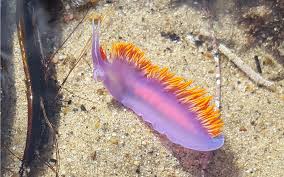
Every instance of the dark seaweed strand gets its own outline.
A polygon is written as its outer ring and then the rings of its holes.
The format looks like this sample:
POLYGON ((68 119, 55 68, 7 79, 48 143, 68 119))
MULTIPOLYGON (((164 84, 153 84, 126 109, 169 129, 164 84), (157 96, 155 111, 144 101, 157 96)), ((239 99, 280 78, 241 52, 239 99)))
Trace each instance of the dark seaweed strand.
POLYGON ((255 64, 256 64, 256 68, 258 73, 262 74, 262 71, 260 63, 258 56, 254 56, 255 64))
POLYGON ((33 7, 35 2, 31 0, 17 0, 17 26, 19 41, 21 49, 22 57, 23 64, 26 78, 27 96, 28 106, 28 124, 27 133, 26 144, 21 167, 19 172, 22 177, 26 167, 30 166, 31 163, 35 157, 41 140, 41 135, 43 131, 44 127, 41 109, 40 104, 40 95, 42 95, 44 91, 44 69, 43 65, 41 61, 42 57, 40 51, 38 41, 36 38, 36 29, 34 15, 34 11, 33 7))

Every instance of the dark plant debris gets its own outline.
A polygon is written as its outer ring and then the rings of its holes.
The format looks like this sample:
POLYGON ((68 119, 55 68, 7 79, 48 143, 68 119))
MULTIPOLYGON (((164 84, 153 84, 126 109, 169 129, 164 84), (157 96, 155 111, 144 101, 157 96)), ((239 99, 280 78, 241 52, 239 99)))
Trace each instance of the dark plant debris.
POLYGON ((180 38, 176 33, 172 32, 161 32, 161 34, 160 32, 161 36, 167 39, 169 39, 174 42, 179 42, 180 40, 180 38))
POLYGON ((81 110, 82 111, 86 112, 87 110, 85 106, 83 105, 80 106, 81 110))
POLYGON ((258 56, 254 56, 255 64, 256 64, 256 68, 258 73, 262 73, 262 71, 260 63, 258 56))
POLYGON ((264 46, 267 51, 272 54, 275 58, 280 64, 284 65, 284 55, 281 51, 283 50, 284 32, 284 0, 264 0, 262 1, 255 1, 255 3, 249 5, 240 3, 240 16, 239 21, 247 30, 247 35, 249 40, 252 45, 264 46))

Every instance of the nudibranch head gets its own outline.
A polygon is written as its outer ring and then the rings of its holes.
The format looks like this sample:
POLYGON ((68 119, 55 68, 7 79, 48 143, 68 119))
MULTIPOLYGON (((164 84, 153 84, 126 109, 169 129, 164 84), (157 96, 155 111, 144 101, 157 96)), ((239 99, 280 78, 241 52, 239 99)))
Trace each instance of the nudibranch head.
POLYGON ((154 129, 161 133, 166 135, 172 142, 191 149, 202 151, 208 151, 220 148, 224 142, 224 137, 222 133, 223 122, 220 118, 220 111, 215 108, 215 106, 210 104, 212 96, 205 96, 206 91, 197 87, 189 88, 193 81, 186 81, 181 77, 177 77, 166 68, 161 68, 151 63, 145 56, 143 52, 132 44, 124 42, 116 43, 112 46, 109 61, 99 45, 98 38, 98 32, 94 30, 93 47, 94 72, 99 71, 100 76, 105 86, 114 97, 116 99, 124 105, 132 110, 152 125, 154 129))

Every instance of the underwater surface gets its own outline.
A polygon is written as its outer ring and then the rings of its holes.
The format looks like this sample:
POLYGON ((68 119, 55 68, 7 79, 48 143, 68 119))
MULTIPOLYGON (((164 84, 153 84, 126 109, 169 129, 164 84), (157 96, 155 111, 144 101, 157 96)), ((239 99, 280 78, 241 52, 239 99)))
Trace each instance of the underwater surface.
MULTIPOLYGON (((162 0, 158 1, 150 0, 63 0, 41 1, 35 0, 1 1, 1 176, 94 176, 105 177, 114 176, 177 177, 200 176, 237 176, 283 176, 284 172, 284 23, 284 2, 280 0, 257 0, 253 1, 233 0, 162 0), (135 112, 142 109, 137 103, 132 110, 124 106, 125 102, 114 98, 103 83, 94 79, 92 54, 92 18, 100 22, 100 43, 108 57, 111 52, 111 45, 118 42, 129 42, 140 48, 152 63, 162 68, 167 67, 172 72, 188 81, 193 80, 191 88, 197 86, 205 89, 213 98, 211 105, 215 104, 216 109, 220 108, 221 118, 224 123, 221 133, 225 140, 223 146, 213 151, 203 152, 189 149, 173 142, 167 133, 154 128, 158 125, 145 122, 145 117, 138 116, 135 112)), ((158 108, 161 101, 152 99, 146 95, 143 99, 150 101, 152 109, 158 108)), ((134 82, 122 66, 114 75, 123 73, 129 80, 129 86, 134 82)), ((172 121, 172 128, 174 126, 177 121, 172 121)))

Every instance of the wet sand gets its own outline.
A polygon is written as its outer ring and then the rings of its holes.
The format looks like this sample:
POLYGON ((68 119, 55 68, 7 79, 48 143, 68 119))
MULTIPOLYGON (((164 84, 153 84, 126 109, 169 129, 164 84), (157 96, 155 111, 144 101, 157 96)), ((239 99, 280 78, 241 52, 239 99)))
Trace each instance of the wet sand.
MULTIPOLYGON (((62 90, 63 104, 60 114, 59 135, 58 139, 60 158, 60 176, 149 176, 166 177, 209 176, 283 176, 284 172, 284 108, 284 80, 277 81, 277 88, 274 92, 258 86, 224 57, 221 58, 222 76, 223 81, 222 94, 222 118, 225 122, 224 133, 226 138, 224 146, 212 154, 193 152, 175 146, 156 133, 137 116, 131 111, 114 101, 104 88, 102 84, 93 80, 92 75, 92 65, 89 51, 69 77, 62 90), (201 164, 209 158, 210 164, 203 170, 201 164)), ((201 50, 192 45, 187 39, 187 35, 191 32, 209 35, 209 21, 200 10, 186 5, 170 7, 168 1, 151 2, 148 4, 137 1, 133 2, 116 2, 112 4, 99 3, 94 12, 105 16, 101 29, 101 44, 109 50, 112 43, 118 41, 125 41, 133 43, 141 48, 152 62, 162 67, 168 67, 176 74, 195 81, 194 84, 206 88, 211 95, 215 95, 215 64, 213 59, 207 59, 201 54, 201 50), (175 42, 162 36, 160 32, 173 32, 180 37, 180 42, 175 42)), ((11 142, 11 150, 20 156, 24 149, 27 113, 24 77, 18 44, 15 37, 14 44, 14 59, 16 98, 16 104, 10 136, 11 142)), ((217 38, 226 43, 247 63, 255 69, 253 56, 257 54, 265 61, 268 55, 259 48, 244 49, 247 43, 243 27, 239 26, 230 13, 222 13, 214 26, 217 38)), ((91 22, 85 21, 60 51, 57 56, 56 68, 59 82, 61 83, 77 57, 91 35, 91 22)), ((274 62, 272 64, 263 66, 263 77, 268 78, 276 77, 278 73, 283 73, 283 68, 274 62)), ((20 163, 18 159, 9 155, 5 172, 4 176, 10 176, 18 171, 20 163)), ((74 19, 67 24, 63 24, 63 40, 79 21, 74 19)), ((56 176, 45 166, 41 176, 56 176)))

